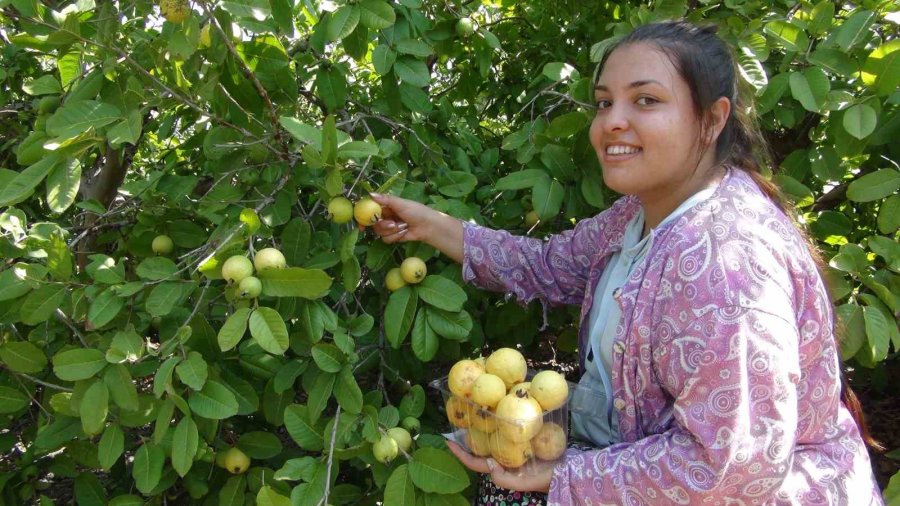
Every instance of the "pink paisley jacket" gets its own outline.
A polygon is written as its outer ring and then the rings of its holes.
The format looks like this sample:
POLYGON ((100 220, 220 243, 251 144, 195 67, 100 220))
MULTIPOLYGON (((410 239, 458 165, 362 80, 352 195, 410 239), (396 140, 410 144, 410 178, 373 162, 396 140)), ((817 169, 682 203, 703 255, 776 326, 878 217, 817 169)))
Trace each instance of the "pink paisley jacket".
MULTIPOLYGON (((657 230, 644 264, 637 267, 617 297, 623 315, 613 342, 612 386, 622 442, 596 451, 568 450, 554 471, 548 497, 549 505, 650 505, 673 504, 732 505, 882 505, 866 448, 848 411, 840 401, 839 357, 832 331, 832 307, 822 281, 798 231, 742 170, 730 169, 713 196, 657 230)), ((595 287, 610 256, 622 243, 624 227, 640 206, 636 197, 624 197, 604 212, 545 242, 469 224, 464 225, 464 278, 480 287, 514 294, 524 303, 537 298, 549 304, 581 304, 580 350, 587 349, 586 323, 595 287)))

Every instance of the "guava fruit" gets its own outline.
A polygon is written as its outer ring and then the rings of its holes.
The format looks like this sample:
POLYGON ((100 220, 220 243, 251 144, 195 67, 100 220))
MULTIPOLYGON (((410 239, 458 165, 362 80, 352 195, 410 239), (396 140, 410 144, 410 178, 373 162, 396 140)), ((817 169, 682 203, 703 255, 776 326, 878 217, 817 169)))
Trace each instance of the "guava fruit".
POLYGON ((527 371, 527 365, 524 356, 516 350, 511 348, 500 348, 492 353, 487 359, 485 363, 485 371, 502 378, 508 390, 517 383, 524 382, 527 371))
POLYGON ((422 281, 427 276, 427 267, 424 261, 417 257, 408 257, 401 263, 400 272, 402 279, 407 283, 412 284, 416 284, 422 281))
POLYGON ((222 265, 222 277, 230 284, 240 283, 243 279, 253 274, 253 264, 248 258, 242 255, 235 255, 228 258, 222 265))

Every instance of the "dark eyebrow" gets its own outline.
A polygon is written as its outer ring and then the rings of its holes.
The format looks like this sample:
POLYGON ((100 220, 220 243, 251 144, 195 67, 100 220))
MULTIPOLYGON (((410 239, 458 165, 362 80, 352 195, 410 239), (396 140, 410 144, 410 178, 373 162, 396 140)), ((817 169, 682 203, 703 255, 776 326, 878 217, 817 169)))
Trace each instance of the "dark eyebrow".
MULTIPOLYGON (((641 80, 630 83, 626 88, 630 89, 636 88, 650 84, 656 84, 660 86, 664 86, 660 82, 651 79, 649 80, 641 80)), ((594 89, 596 91, 600 91, 609 92, 608 88, 604 85, 600 84, 597 84, 594 89)))

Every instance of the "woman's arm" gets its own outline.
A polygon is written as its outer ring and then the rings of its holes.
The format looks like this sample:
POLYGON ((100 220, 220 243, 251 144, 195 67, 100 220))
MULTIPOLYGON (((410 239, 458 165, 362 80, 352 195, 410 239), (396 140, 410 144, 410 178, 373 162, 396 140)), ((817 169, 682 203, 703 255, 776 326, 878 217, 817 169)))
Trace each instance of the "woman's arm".
POLYGON ((373 195, 373 199, 383 207, 383 218, 373 228, 388 243, 413 240, 426 242, 462 264, 464 279, 481 288, 515 294, 523 304, 537 297, 552 304, 580 304, 583 300, 591 265, 596 257, 609 252, 612 246, 621 242, 621 235, 625 223, 637 211, 637 200, 622 199, 601 214, 579 222, 574 229, 552 236, 547 240, 518 236, 461 221, 419 203, 393 196, 373 195))
POLYGON ((633 442, 614 445, 602 450, 587 452, 568 451, 552 477, 548 504, 557 505, 584 504, 586 497, 599 504, 685 504, 745 502, 750 497, 761 498, 772 497, 791 470, 798 426, 799 336, 795 323, 759 310, 731 306, 710 310, 691 323, 677 336, 658 344, 666 350, 656 350, 657 372, 639 366, 638 375, 660 374, 657 381, 674 399, 674 422, 669 430, 633 442))

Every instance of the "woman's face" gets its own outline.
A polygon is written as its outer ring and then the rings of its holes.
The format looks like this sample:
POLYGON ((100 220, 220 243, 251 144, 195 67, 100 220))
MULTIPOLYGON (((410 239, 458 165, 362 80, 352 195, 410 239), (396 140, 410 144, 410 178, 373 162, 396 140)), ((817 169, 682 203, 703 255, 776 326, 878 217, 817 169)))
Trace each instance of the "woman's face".
POLYGON ((637 195, 645 205, 659 199, 667 200, 673 193, 686 193, 695 183, 694 178, 702 169, 697 169, 699 133, 700 126, 694 111, 690 90, 666 55, 654 47, 644 43, 632 43, 618 48, 610 55, 596 85, 595 92, 597 110, 590 129, 590 138, 599 158, 605 184, 619 193, 637 195))

